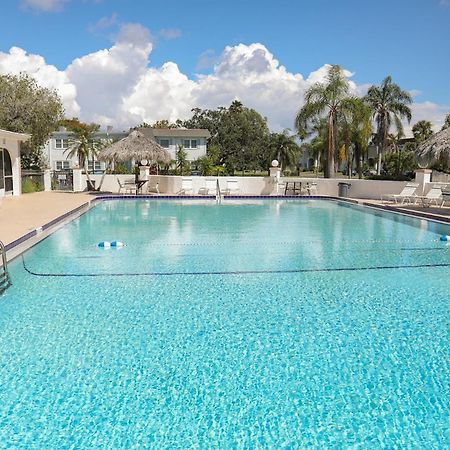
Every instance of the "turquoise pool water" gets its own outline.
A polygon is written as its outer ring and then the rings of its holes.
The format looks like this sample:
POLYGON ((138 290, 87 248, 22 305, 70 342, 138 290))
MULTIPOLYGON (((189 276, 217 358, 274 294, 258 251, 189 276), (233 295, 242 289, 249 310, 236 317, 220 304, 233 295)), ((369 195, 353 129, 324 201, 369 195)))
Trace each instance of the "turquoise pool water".
POLYGON ((448 321, 450 282, 450 246, 439 240, 439 234, 450 230, 426 222, 321 200, 265 201, 232 202, 131 200, 104 202, 52 235, 9 265, 14 284, 0 299, 0 448, 35 449, 152 448, 447 448, 449 443, 449 396, 448 321), (98 249, 97 242, 117 239, 127 244, 123 249, 98 249))

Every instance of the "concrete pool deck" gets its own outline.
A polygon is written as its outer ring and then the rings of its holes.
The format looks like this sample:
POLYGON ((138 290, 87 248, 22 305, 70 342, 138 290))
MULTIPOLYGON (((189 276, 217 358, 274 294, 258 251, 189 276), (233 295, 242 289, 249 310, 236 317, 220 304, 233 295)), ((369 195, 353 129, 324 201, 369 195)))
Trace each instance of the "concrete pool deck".
POLYGON ((30 232, 89 202, 94 199, 93 195, 55 192, 37 192, 18 196, 4 197, 0 202, 0 239, 5 245, 9 244, 30 232))

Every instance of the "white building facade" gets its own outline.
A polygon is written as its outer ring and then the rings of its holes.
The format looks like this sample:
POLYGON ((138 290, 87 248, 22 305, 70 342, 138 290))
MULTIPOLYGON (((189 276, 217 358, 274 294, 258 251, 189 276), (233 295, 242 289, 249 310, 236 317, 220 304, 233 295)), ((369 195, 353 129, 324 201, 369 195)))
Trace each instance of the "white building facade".
POLYGON ((205 129, 191 129, 179 128, 167 129, 145 128, 139 129, 147 136, 155 140, 171 154, 172 159, 176 159, 176 153, 181 146, 186 153, 188 162, 192 162, 206 155, 207 151, 207 142, 210 137, 210 132, 205 129))
MULTIPOLYGON (((181 145, 186 152, 188 161, 192 162, 201 157, 206 155, 207 147, 207 141, 210 136, 209 131, 204 129, 164 129, 142 128, 140 130, 147 136, 156 141, 170 153, 173 159, 176 159, 176 153, 181 145)), ((51 137, 45 145, 43 149, 44 154, 48 161, 50 169, 54 171, 69 170, 78 167, 78 159, 76 155, 69 157, 69 149, 72 133, 63 127, 56 132, 52 133, 51 137)), ((102 141, 117 141, 127 136, 129 132, 104 133, 100 132, 96 134, 96 138, 102 141)), ((106 162, 98 161, 94 156, 93 160, 88 162, 89 171, 100 172, 106 169, 106 162)))
MULTIPOLYGON (((50 169, 54 171, 69 170, 78 167, 79 163, 78 158, 76 155, 69 156, 69 151, 70 141, 73 135, 74 134, 63 127, 61 127, 58 131, 54 132, 43 148, 43 152, 48 162, 50 169)), ((125 132, 112 133, 100 132, 95 135, 95 138, 101 141, 119 140, 126 136, 129 133, 125 132)), ((105 162, 98 161, 95 157, 90 161, 88 161, 88 169, 93 172, 105 170, 106 166, 105 162)))

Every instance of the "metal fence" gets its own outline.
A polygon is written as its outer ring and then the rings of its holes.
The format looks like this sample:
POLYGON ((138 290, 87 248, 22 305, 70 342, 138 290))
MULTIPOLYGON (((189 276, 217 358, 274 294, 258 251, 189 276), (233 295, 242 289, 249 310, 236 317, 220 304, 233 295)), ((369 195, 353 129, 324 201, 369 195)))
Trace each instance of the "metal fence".
POLYGON ((73 170, 60 170, 58 171, 52 171, 52 190, 73 191, 73 170))

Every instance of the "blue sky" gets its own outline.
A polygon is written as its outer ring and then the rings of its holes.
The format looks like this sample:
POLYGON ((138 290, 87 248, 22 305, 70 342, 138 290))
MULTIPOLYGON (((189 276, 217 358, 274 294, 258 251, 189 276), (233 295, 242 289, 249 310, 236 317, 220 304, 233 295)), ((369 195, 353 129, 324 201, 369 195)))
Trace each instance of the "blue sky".
MULTIPOLYGON (((354 74, 352 80, 359 86, 380 82, 389 73, 402 88, 413 91, 417 103, 432 103, 438 106, 439 114, 450 108, 450 0, 383 0, 368 2, 352 0, 278 1, 259 0, 221 1, 209 0, 173 1, 77 0, 3 0, 0 33, 0 70, 4 71, 12 67, 11 57, 8 64, 1 66, 1 54, 8 54, 11 47, 17 47, 25 51, 27 55, 41 55, 45 60, 45 64, 64 72, 75 59, 113 47, 125 24, 138 24, 149 33, 148 39, 151 45, 146 66, 158 68, 168 62, 176 63, 180 73, 195 81, 198 74, 210 75, 222 59, 225 47, 260 43, 290 74, 301 74, 306 79, 310 73, 327 64, 338 63, 354 74)), ((69 75, 71 82, 81 89, 69 75)))

